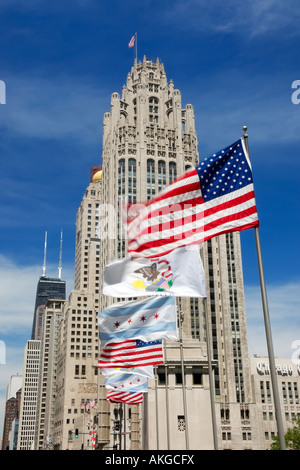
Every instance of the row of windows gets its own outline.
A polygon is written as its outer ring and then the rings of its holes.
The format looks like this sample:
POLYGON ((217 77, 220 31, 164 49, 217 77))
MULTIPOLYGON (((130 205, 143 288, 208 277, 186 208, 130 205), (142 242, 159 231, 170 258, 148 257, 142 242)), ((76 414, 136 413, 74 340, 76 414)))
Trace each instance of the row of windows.
MULTIPOLYGON (((299 404, 299 395, 298 386, 297 382, 282 382, 282 395, 284 404, 299 404)), ((270 381, 260 381, 260 387, 261 399, 262 403, 272 403, 271 386, 270 381)))

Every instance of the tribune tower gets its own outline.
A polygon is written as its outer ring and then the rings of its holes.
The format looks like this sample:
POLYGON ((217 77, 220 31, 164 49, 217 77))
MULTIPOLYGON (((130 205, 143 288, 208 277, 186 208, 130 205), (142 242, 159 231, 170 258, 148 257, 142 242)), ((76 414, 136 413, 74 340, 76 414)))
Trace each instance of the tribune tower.
MULTIPOLYGON (((164 448, 184 449, 187 444, 187 426, 189 433, 188 439, 190 448, 212 448, 213 444, 210 409, 207 357, 207 333, 211 336, 214 378, 216 416, 219 448, 228 448, 228 439, 231 448, 243 448, 242 436, 246 428, 250 436, 256 414, 251 404, 250 368, 247 343, 244 292, 239 232, 213 238, 200 249, 206 273, 208 325, 205 321, 204 302, 197 298, 179 298, 177 304, 183 323, 182 354, 179 343, 166 342, 166 366, 158 368, 155 381, 149 383, 149 389, 143 409, 143 427, 141 441, 146 449, 164 448), (186 408, 182 403, 182 382, 186 392, 186 408), (184 377, 183 381, 181 362, 184 357, 184 377), (154 420, 158 408, 159 416, 154 420)), ((120 94, 112 93, 110 112, 105 113, 103 126, 102 183, 102 202, 115 209, 114 233, 102 240, 101 259, 102 268, 114 259, 126 256, 126 239, 122 231, 119 208, 120 202, 125 201, 137 203, 151 199, 158 191, 199 161, 198 144, 193 106, 189 104, 182 106, 181 92, 175 88, 172 79, 168 82, 163 63, 158 60, 154 62, 144 57, 142 62, 135 61, 120 94)), ((100 310, 117 299, 100 296, 99 302, 100 310)))

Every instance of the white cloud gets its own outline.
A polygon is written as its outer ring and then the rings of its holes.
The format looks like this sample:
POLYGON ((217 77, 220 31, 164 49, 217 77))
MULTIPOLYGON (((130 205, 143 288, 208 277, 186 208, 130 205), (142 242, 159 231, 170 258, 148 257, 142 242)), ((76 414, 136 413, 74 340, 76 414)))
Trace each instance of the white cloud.
MULTIPOLYGON (((292 358, 295 348, 295 342, 300 340, 300 324, 299 320, 300 306, 300 300, 299 296, 300 286, 300 282, 292 282, 284 285, 275 285, 267 286, 267 293, 270 323, 273 346, 275 356, 283 358, 292 358)), ((245 286, 246 310, 248 332, 249 354, 267 355, 267 349, 264 317, 263 313, 260 289, 258 286, 245 286)))
MULTIPOLYGON (((1 300, 0 307, 0 311, 1 337, 15 335, 17 337, 28 332, 31 334, 31 328, 33 319, 34 307, 37 283, 41 273, 41 266, 36 265, 28 266, 18 266, 6 257, 0 254, 0 296, 1 300)), ((64 271, 64 279, 69 287, 73 285, 72 276, 67 267, 64 271)), ((51 265, 49 269, 51 272, 51 265)))

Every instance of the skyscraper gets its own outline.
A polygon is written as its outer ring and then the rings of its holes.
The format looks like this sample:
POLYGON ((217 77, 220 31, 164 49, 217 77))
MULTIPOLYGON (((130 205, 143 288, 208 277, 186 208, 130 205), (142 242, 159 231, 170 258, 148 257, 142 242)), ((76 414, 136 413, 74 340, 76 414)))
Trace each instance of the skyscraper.
POLYGON ((34 446, 36 431, 36 421, 37 411, 38 393, 40 372, 40 350, 41 340, 29 340, 26 345, 25 349, 23 375, 21 400, 21 404, 18 437, 17 450, 34 450, 34 446))
MULTIPOLYGON (((177 303, 178 311, 183 321, 182 349, 179 343, 166 343, 166 366, 158 368, 156 381, 150 384, 150 388, 145 400, 142 433, 145 448, 167 447, 182 449, 189 444, 193 448, 212 448, 213 444, 208 388, 207 335, 211 335, 214 373, 214 388, 217 416, 218 439, 221 449, 224 436, 231 436, 233 446, 243 448, 242 437, 244 427, 251 428, 255 414, 251 404, 250 368, 248 355, 241 255, 239 233, 230 233, 211 240, 203 245, 201 252, 206 274, 207 294, 208 325, 206 321, 204 301, 197 298, 180 298, 177 303), (160 411, 156 424, 153 418, 158 407, 160 411), (184 369, 180 366, 183 357, 184 369), (186 393, 182 397, 182 388, 186 393)), ((198 144, 193 106, 189 104, 182 108, 181 92, 174 87, 173 79, 168 82, 163 64, 158 61, 154 62, 144 57, 142 62, 135 61, 120 94, 112 93, 110 112, 104 114, 102 168, 103 173, 102 202, 115 208, 117 221, 115 235, 102 240, 101 251, 102 268, 115 258, 126 256, 126 239, 122 234, 119 206, 120 202, 141 203, 153 197, 160 189, 198 163, 198 144)), ((116 299, 100 296, 100 310, 116 299)))
POLYGON ((68 299, 64 305, 60 327, 59 347, 57 357, 57 370, 54 427, 52 438, 54 448, 62 450, 71 449, 90 448, 91 442, 85 428, 89 420, 85 412, 85 403, 91 399, 95 400, 97 410, 102 412, 98 436, 103 445, 109 442, 109 410, 105 400, 101 400, 101 385, 98 374, 97 361, 99 352, 98 325, 99 300, 101 289, 100 256, 101 247, 99 235, 101 215, 100 211, 102 178, 101 168, 92 167, 90 182, 84 194, 77 212, 76 225, 75 268, 75 283, 68 299), (75 438, 75 428, 79 429, 79 438, 75 438))
POLYGON ((58 278, 46 277, 46 262, 47 240, 47 231, 45 237, 44 256, 44 260, 42 276, 39 279, 37 286, 32 331, 31 339, 41 339, 42 317, 44 310, 45 306, 47 303, 48 299, 65 299, 66 295, 66 283, 61 278, 61 261, 62 241, 61 237, 59 269, 59 274, 58 278))

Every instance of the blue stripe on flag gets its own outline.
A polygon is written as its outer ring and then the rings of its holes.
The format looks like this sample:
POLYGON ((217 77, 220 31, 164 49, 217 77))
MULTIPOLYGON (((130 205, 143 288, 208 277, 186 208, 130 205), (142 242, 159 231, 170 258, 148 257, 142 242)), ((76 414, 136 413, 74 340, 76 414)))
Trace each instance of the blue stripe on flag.
POLYGON ((175 305, 175 299, 172 295, 170 296, 158 297, 152 298, 149 300, 144 300, 139 302, 135 302, 136 305, 128 305, 128 303, 123 306, 116 304, 113 306, 107 308, 98 315, 102 318, 108 317, 112 317, 116 316, 133 314, 140 311, 145 311, 149 309, 157 309, 171 305, 175 305))
POLYGON ((174 334, 177 330, 176 322, 162 322, 157 324, 138 328, 130 328, 122 331, 118 331, 109 333, 103 333, 100 331, 99 335, 101 340, 110 340, 111 343, 115 340, 120 341, 140 337, 147 337, 151 334, 155 333, 174 332, 174 334))

